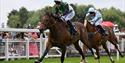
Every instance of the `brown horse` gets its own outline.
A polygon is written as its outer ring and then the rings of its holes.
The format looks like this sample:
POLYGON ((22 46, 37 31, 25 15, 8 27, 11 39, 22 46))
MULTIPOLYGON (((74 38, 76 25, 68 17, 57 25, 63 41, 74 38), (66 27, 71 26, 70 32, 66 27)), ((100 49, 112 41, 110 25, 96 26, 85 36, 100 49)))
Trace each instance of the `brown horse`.
POLYGON ((83 63, 86 63, 84 55, 81 48, 80 47, 78 43, 80 39, 82 42, 83 43, 90 49, 93 54, 94 54, 92 50, 90 44, 89 46, 88 38, 86 30, 86 28, 84 28, 83 24, 79 22, 75 22, 74 25, 75 23, 75 27, 77 31, 78 35, 74 37, 74 36, 71 35, 68 29, 69 29, 68 25, 60 19, 56 17, 51 13, 46 13, 42 18, 41 23, 41 27, 40 25, 41 29, 40 27, 41 33, 46 29, 49 29, 50 31, 47 44, 46 43, 46 48, 42 56, 39 60, 35 61, 35 63, 39 63, 42 62, 42 61, 46 55, 49 51, 51 47, 55 46, 60 48, 62 51, 61 59, 61 63, 64 63, 64 58, 66 50, 66 46, 71 45, 69 44, 73 44, 78 52, 79 52, 82 57, 83 63))
MULTIPOLYGON (((98 48, 101 44, 107 53, 109 57, 111 62, 114 63, 114 60, 113 60, 109 51, 106 44, 107 41, 111 42, 116 48, 119 52, 122 58, 123 56, 119 50, 117 45, 118 43, 117 39, 113 31, 110 27, 105 27, 105 28, 108 32, 109 33, 108 36, 102 36, 102 34, 100 33, 98 28, 93 25, 87 20, 82 19, 82 20, 79 21, 82 22, 86 28, 88 33, 89 39, 89 40, 91 43, 92 48, 96 49, 96 53, 98 57, 97 58, 99 61, 99 63, 100 63, 100 62, 99 58, 100 60, 99 49, 100 48, 98 48)), ((84 50, 84 45, 83 48, 84 50)))

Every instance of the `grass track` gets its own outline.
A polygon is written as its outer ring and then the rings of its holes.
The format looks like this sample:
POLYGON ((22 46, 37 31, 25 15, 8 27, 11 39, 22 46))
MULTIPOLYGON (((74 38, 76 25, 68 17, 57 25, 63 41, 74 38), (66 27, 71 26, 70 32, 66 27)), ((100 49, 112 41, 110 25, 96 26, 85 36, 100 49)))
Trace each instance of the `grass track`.
MULTIPOLYGON (((35 59, 25 60, 27 59, 19 59, 21 60, 9 61, 0 61, 0 63, 33 63, 35 59)), ((71 57, 73 58, 69 57, 71 58, 66 58, 64 63, 79 63, 80 61, 80 57, 71 57)), ((48 59, 44 59, 43 63, 60 63, 60 58, 46 58, 48 59)), ((101 56, 101 63, 111 63, 108 57, 109 56, 101 56)), ((88 61, 88 63, 99 63, 92 57, 88 57, 86 58, 88 61)), ((120 58, 120 60, 118 61, 116 61, 116 57, 113 57, 113 58, 115 61, 115 63, 125 63, 125 56, 124 58, 120 58)))

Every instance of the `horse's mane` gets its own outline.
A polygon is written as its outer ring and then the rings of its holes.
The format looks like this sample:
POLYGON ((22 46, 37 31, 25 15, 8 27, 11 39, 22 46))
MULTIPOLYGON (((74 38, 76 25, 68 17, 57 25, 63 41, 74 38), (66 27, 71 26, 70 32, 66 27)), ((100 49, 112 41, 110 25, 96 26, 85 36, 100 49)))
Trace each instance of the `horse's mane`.
POLYGON ((45 15, 46 15, 53 18, 58 22, 63 22, 60 18, 59 16, 55 16, 54 13, 50 12, 46 12, 45 15))
POLYGON ((61 19, 59 18, 61 17, 56 16, 52 13, 50 12, 46 12, 45 15, 49 17, 49 18, 54 20, 50 20, 56 23, 58 26, 58 24, 63 26, 67 28, 67 23, 65 22, 61 19))

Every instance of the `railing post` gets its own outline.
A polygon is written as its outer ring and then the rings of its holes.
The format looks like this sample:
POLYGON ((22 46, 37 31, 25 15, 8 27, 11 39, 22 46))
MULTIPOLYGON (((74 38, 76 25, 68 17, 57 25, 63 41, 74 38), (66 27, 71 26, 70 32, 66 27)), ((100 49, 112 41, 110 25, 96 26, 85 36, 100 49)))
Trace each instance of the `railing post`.
POLYGON ((30 41, 28 37, 26 44, 26 56, 28 60, 29 58, 29 41, 30 41))
POLYGON ((108 40, 106 43, 108 47, 109 52, 111 52, 111 44, 108 40))
MULTIPOLYGON (((119 59, 119 52, 117 50, 117 62, 119 59)), ((116 36, 118 41, 119 41, 119 35, 116 36)), ((118 48, 119 50, 119 44, 117 44, 118 48)))
POLYGON ((6 61, 10 60, 9 59, 9 52, 8 45, 9 47, 8 42, 8 40, 9 42, 8 37, 5 41, 5 53, 6 61))
POLYGON ((40 50, 39 53, 41 58, 43 52, 42 49, 42 44, 43 40, 42 42, 43 37, 42 39, 42 33, 40 36, 40 50))
POLYGON ((40 37, 40 58, 43 54, 45 49, 45 38, 42 37, 43 34, 41 34, 40 37))
POLYGON ((125 39, 122 38, 121 43, 121 51, 124 52, 124 45, 125 39))

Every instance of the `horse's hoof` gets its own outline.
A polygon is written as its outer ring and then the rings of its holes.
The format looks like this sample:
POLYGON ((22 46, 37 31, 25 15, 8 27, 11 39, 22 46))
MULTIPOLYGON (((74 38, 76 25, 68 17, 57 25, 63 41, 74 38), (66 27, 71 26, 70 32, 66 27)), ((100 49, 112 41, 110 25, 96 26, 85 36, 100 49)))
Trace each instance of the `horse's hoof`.
POLYGON ((36 59, 34 63, 39 63, 41 62, 37 60, 36 59))
POLYGON ((122 58, 125 56, 121 55, 122 58))
POLYGON ((85 62, 88 63, 88 61, 85 62))
POLYGON ((82 63, 84 62, 79 62, 82 63))
POLYGON ((79 62, 82 63, 88 63, 86 62, 79 62))
POLYGON ((82 61, 79 63, 88 63, 88 61, 82 62, 82 61))
POLYGON ((95 53, 94 55, 94 58, 97 59, 98 59, 98 57, 95 53))
POLYGON ((115 63, 115 61, 112 61, 112 63, 115 63))
POLYGON ((100 59, 98 57, 94 57, 96 59, 100 59))

